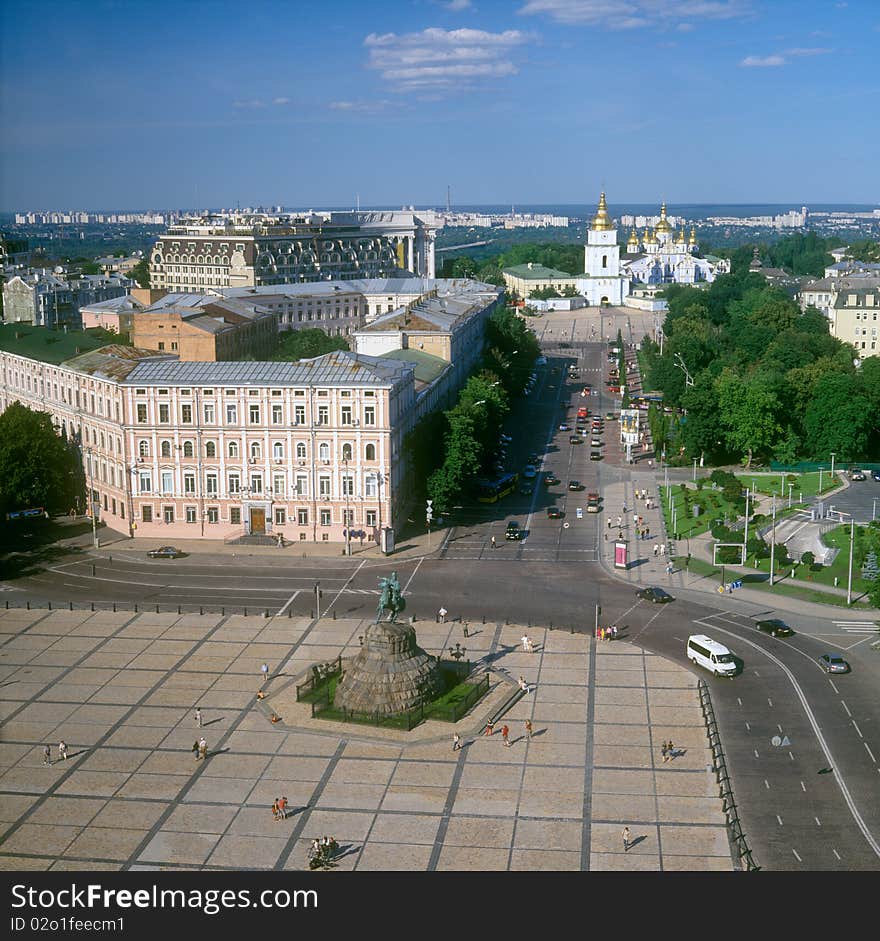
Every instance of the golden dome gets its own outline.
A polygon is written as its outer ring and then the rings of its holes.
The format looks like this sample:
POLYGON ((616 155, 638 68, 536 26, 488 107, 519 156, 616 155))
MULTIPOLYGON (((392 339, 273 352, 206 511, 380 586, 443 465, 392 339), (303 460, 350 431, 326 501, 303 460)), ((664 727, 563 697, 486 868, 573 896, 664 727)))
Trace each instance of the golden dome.
POLYGON ((628 240, 628 245, 633 245, 637 246, 639 241, 636 232, 635 227, 633 227, 631 234, 628 240))
POLYGON ((644 240, 647 243, 653 244, 659 242, 656 236, 652 230, 646 227, 646 234, 644 240))
POLYGON ((695 228, 692 226, 690 233, 689 242, 690 245, 695 245, 696 241, 695 228))
POLYGON ((605 194, 603 191, 601 194, 597 213, 592 222, 591 227, 593 231, 608 231, 613 230, 613 225, 608 215, 605 194))
POLYGON ((665 200, 661 207, 661 214, 660 219, 655 227, 655 231, 664 233, 671 232, 672 228, 667 219, 667 210, 665 200))

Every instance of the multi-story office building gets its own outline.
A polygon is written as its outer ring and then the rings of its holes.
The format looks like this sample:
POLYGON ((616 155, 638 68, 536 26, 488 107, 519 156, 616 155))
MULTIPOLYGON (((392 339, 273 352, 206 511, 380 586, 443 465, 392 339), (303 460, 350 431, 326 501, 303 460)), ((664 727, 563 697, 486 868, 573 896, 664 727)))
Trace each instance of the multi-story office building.
POLYGON ((68 277, 59 269, 51 273, 47 269, 15 276, 3 285, 4 319, 8 322, 18 322, 50 327, 56 324, 80 325, 80 308, 113 298, 124 296, 132 285, 131 281, 123 277, 114 275, 88 275, 73 279, 68 277))
POLYGON ((398 210, 394 211, 309 213, 305 214, 220 214, 179 221, 158 239, 150 255, 151 287, 172 292, 181 292, 303 282, 392 277, 409 273, 422 277, 434 277, 434 241, 437 224, 433 211, 398 210))

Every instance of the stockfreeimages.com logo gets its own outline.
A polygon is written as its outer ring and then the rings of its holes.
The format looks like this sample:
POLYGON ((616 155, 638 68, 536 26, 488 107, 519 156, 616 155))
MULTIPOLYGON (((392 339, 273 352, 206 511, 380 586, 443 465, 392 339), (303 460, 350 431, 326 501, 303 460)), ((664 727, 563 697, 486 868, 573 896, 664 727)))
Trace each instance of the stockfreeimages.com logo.
POLYGON ((99 884, 78 885, 74 882, 68 889, 38 889, 22 884, 12 885, 12 908, 17 910, 27 908, 33 911, 90 909, 100 909, 105 912, 115 909, 126 911, 134 909, 150 910, 177 909, 199 910, 208 915, 215 915, 224 910, 247 908, 278 909, 319 907, 316 890, 301 890, 267 889, 253 895, 249 890, 200 890, 162 889, 155 885, 149 888, 132 890, 107 888, 99 884))

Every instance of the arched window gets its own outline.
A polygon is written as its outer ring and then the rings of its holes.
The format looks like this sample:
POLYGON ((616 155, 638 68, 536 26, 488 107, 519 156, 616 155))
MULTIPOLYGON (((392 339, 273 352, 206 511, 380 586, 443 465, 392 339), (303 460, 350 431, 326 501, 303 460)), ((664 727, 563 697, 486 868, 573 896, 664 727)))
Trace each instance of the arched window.
POLYGON ((365 460, 370 461, 374 461, 376 458, 376 449, 374 444, 367 444, 365 448, 365 460))
POLYGON ((149 441, 145 440, 140 440, 138 446, 138 451, 141 458, 149 457, 150 453, 149 441))
POLYGON ((259 442, 252 442, 250 446, 250 457, 253 459, 261 459, 261 446, 259 442))
POLYGON ((186 440, 183 444, 183 456, 191 459, 194 455, 194 446, 192 441, 186 440))
POLYGON ((228 444, 228 456, 231 458, 238 458, 239 454, 239 446, 237 441, 230 441, 228 444))
POLYGON ((330 447, 328 443, 324 442, 319 445, 319 460, 329 460, 330 456, 330 447))
POLYGON ((602 258, 602 267, 605 268, 607 267, 607 255, 603 255, 602 258))
POLYGON ((163 440, 161 443, 161 457, 166 458, 171 458, 171 442, 167 440, 163 440))
POLYGON ((348 443, 342 445, 342 461, 352 461, 352 445, 348 443))
POLYGON ((306 445, 302 442, 298 442, 296 446, 296 455, 298 459, 306 459, 306 445))
POLYGON ((283 459, 284 455, 284 448, 282 442, 273 442, 273 458, 278 459, 283 459))
POLYGON ((207 441, 205 445, 205 451, 206 457, 211 458, 216 457, 216 443, 212 441, 207 441))

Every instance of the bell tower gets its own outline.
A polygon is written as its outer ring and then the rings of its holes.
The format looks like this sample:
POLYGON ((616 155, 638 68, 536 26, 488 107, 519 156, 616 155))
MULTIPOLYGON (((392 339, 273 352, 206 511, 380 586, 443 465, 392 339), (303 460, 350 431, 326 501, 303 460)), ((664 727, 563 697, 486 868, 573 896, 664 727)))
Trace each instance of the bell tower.
POLYGON ((587 233, 587 243, 585 249, 585 273, 591 277, 607 277, 616 278, 620 275, 619 247, 617 243, 617 232, 608 216, 605 193, 602 191, 597 212, 587 233))

